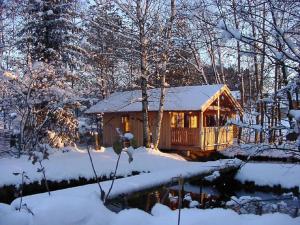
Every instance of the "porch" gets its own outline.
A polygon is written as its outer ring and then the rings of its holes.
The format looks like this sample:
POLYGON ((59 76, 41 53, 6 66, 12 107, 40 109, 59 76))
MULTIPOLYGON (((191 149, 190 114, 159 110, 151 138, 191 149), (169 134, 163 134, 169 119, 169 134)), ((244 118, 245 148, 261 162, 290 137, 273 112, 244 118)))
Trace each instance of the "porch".
POLYGON ((224 126, 222 127, 207 127, 197 128, 171 128, 171 143, 172 149, 177 150, 217 150, 225 148, 233 143, 233 126, 224 126))

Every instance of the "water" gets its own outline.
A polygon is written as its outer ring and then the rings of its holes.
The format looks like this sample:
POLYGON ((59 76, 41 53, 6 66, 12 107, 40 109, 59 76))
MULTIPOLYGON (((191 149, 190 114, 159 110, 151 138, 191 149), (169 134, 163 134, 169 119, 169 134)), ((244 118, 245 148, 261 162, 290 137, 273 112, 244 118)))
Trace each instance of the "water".
MULTIPOLYGON (((198 185, 201 182, 196 182, 196 184, 185 183, 183 189, 182 196, 190 196, 182 201, 182 208, 190 208, 191 204, 187 199, 193 200, 193 203, 200 203, 195 207, 204 209, 211 208, 230 208, 240 213, 250 213, 259 214, 279 212, 288 214, 293 217, 300 216, 299 210, 300 206, 299 196, 273 193, 269 192, 242 190, 235 190, 227 184, 219 186, 221 185, 198 185), (245 203, 245 207, 241 207, 240 203, 236 209, 234 206, 230 207, 226 206, 226 202, 230 201, 232 196, 235 196, 238 201, 246 199, 250 199, 250 201, 245 203), (252 197, 258 197, 261 199, 252 201, 252 197), (243 196, 250 196, 248 197, 239 198, 243 196)), ((157 203, 163 204, 173 209, 178 209, 178 196, 180 187, 176 185, 168 188, 162 188, 138 194, 125 199, 119 199, 111 204, 111 209, 116 212, 118 212, 125 208, 138 208, 147 212, 150 212, 152 207, 157 203)))

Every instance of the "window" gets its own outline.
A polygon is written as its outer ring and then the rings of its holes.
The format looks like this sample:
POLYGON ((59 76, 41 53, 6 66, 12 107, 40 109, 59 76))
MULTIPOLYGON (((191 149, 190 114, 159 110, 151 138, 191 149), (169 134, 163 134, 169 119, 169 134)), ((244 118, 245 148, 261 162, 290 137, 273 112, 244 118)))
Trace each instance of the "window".
POLYGON ((191 114, 189 118, 190 118, 189 121, 189 127, 192 128, 198 128, 198 116, 194 114, 195 115, 191 114))
POLYGON ((186 113, 179 112, 181 113, 174 112, 173 114, 172 112, 171 123, 171 127, 174 128, 198 128, 198 116, 192 112, 186 113))
POLYGON ((208 127, 216 127, 217 125, 217 115, 206 115, 205 120, 206 121, 205 126, 208 127))
POLYGON ((171 123, 171 127, 174 128, 183 128, 184 126, 184 113, 180 113, 174 112, 173 114, 172 112, 171 123))
POLYGON ((130 119, 128 115, 124 116, 121 117, 122 124, 122 128, 123 132, 130 132, 130 119))
MULTIPOLYGON (((208 127, 214 127, 218 126, 217 120, 217 115, 206 115, 205 120, 206 120, 205 122, 205 126, 208 127)), ((227 121, 227 115, 222 114, 220 115, 219 126, 225 126, 227 121)))

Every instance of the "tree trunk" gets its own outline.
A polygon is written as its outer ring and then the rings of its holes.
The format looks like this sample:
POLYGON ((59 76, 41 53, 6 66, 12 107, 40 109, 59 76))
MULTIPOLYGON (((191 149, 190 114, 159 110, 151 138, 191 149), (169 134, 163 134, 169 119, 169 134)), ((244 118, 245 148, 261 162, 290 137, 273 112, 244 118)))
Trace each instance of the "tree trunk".
POLYGON ((161 129, 163 117, 164 108, 165 94, 166 90, 165 85, 165 75, 162 75, 161 81, 161 85, 160 92, 161 90, 160 96, 160 100, 158 113, 157 122, 154 139, 154 148, 157 149, 159 144, 160 138, 161 129))
POLYGON ((159 144, 160 139, 160 135, 163 117, 164 108, 165 96, 166 88, 165 90, 166 82, 166 74, 167 64, 169 60, 170 39, 171 39, 173 24, 175 18, 176 12, 175 4, 175 0, 171 0, 171 13, 169 23, 167 24, 166 33, 166 37, 164 41, 165 45, 163 51, 162 58, 161 85, 160 102, 159 106, 157 122, 154 139, 154 145, 155 149, 157 149, 159 144))
POLYGON ((142 54, 141 67, 141 71, 142 75, 141 80, 142 100, 142 105, 143 123, 143 146, 148 147, 149 147, 149 124, 148 105, 148 96, 147 89, 148 81, 147 77, 146 77, 148 73, 146 67, 147 59, 142 54))
MULTIPOLYGON (((263 83, 264 77, 265 59, 266 42, 265 23, 266 22, 265 20, 266 14, 265 5, 264 3, 263 10, 263 14, 262 37, 263 42, 262 51, 263 55, 262 56, 261 66, 260 75, 260 84, 259 86, 260 98, 263 99, 263 83)), ((264 102, 261 102, 260 109, 261 114, 260 116, 261 118, 260 123, 262 130, 264 127, 264 119, 266 111, 266 102, 264 105, 264 102)), ((263 131, 260 131, 260 143, 263 143, 264 141, 263 135, 263 131)))
MULTIPOLYGON (((148 56, 147 47, 148 43, 147 38, 145 32, 145 16, 142 12, 141 0, 137 0, 136 5, 136 10, 138 22, 139 31, 140 49, 140 57, 141 79, 141 83, 142 99, 142 103, 143 125, 143 146, 148 147, 149 147, 149 125, 148 104, 148 95, 147 91, 148 81, 148 56)), ((145 7, 148 8, 148 6, 145 7)))
MULTIPOLYGON (((238 76, 242 77, 241 78, 241 86, 240 90, 241 94, 241 107, 244 108, 245 102, 245 95, 244 78, 242 73, 241 75, 241 56, 240 43, 241 42, 237 41, 237 64, 238 76)), ((237 18, 236 4, 235 0, 232 0, 232 4, 234 13, 234 17, 235 25, 236 29, 239 29, 239 24, 237 18)), ((240 126, 238 130, 238 132, 237 143, 240 144, 242 136, 242 127, 240 126)), ((240 115, 240 119, 242 123, 243 121, 243 115, 240 115)))

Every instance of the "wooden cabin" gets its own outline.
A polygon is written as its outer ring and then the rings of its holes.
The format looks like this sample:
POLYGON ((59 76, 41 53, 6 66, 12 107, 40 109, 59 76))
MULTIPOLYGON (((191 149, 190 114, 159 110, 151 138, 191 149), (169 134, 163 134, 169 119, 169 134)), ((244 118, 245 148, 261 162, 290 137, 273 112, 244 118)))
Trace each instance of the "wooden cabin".
MULTIPOLYGON (((226 124, 228 120, 235 118, 237 114, 241 114, 242 110, 240 105, 232 95, 230 91, 226 85, 203 85, 201 86, 193 86, 175 87, 167 88, 161 132, 159 148, 167 150, 211 150, 222 149, 233 143, 233 126, 226 124)), ((142 145, 143 138, 141 91, 136 89, 135 91, 116 92, 112 94, 106 99, 99 102, 85 112, 89 114, 96 114, 103 113, 104 119, 103 146, 111 146, 119 138, 115 128, 119 128, 124 132, 131 132, 134 136, 138 146, 142 145)), ((159 105, 160 89, 152 89, 148 91, 149 111, 149 119, 150 139, 154 135, 159 105)))

